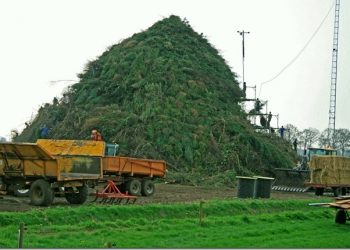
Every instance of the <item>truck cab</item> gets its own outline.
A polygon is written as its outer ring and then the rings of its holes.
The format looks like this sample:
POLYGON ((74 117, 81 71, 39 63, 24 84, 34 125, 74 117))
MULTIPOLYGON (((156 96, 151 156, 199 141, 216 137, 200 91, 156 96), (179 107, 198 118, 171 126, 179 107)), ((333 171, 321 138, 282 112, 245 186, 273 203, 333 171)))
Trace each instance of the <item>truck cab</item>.
POLYGON ((332 155, 337 155, 337 150, 336 150, 332 148, 318 148, 310 147, 307 152, 308 162, 310 162, 312 160, 313 156, 332 155))
POLYGON ((105 150, 105 156, 114 156, 118 155, 119 151, 119 145, 117 144, 110 143, 106 143, 105 150))

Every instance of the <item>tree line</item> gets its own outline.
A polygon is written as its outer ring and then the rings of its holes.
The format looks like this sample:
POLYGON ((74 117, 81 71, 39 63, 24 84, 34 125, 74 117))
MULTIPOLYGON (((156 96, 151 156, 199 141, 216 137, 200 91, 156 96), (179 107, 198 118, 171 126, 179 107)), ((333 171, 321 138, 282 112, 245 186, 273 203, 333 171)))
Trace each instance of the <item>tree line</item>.
POLYGON ((295 126, 291 124, 288 124, 284 127, 286 128, 285 135, 285 139, 292 143, 297 140, 298 144, 298 148, 305 149, 309 147, 313 147, 317 146, 323 148, 323 147, 332 146, 336 149, 340 151, 341 155, 344 155, 345 151, 350 148, 350 130, 344 128, 334 129, 334 136, 331 134, 330 138, 334 138, 331 142, 328 137, 329 129, 326 129, 320 132, 318 129, 310 127, 306 129, 300 130, 295 126))

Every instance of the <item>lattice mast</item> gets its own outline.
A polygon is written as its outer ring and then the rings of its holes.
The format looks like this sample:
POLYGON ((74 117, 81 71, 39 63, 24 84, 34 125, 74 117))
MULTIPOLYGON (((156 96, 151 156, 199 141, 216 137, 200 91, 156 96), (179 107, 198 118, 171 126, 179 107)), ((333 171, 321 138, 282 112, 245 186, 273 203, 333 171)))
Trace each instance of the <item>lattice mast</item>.
POLYGON ((340 0, 336 0, 335 7, 334 29, 333 38, 332 60, 331 73, 331 80, 330 97, 329 112, 328 135, 328 141, 334 148, 334 133, 335 129, 336 107, 336 91, 337 77, 338 55, 338 49, 339 27, 339 16, 340 4, 340 0))

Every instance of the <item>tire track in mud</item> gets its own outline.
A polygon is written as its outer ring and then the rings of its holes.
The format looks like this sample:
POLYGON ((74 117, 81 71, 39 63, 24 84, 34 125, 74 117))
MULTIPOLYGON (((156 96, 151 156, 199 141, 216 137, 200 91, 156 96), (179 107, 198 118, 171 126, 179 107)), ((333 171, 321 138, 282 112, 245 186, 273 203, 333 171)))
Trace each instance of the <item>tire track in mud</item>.
MULTIPOLYGON (((149 197, 142 197, 138 198, 135 204, 163 203, 192 202, 204 200, 221 199, 234 199, 236 196, 236 190, 232 188, 218 187, 200 187, 171 184, 160 183, 156 184, 156 191, 154 195, 149 197)), ((48 207, 39 207, 31 205, 28 197, 0 196, 0 211, 12 211, 16 212, 21 211, 27 211, 33 209, 45 209, 48 207)), ((315 199, 314 193, 295 193, 289 192, 271 191, 271 198, 278 199, 315 199)), ((53 204, 49 207, 80 206, 82 205, 73 205, 68 203, 64 197, 55 197, 53 204)), ((90 195, 87 201, 83 205, 87 205, 93 203, 94 197, 90 195)), ((95 193, 92 188, 89 193, 95 193)))

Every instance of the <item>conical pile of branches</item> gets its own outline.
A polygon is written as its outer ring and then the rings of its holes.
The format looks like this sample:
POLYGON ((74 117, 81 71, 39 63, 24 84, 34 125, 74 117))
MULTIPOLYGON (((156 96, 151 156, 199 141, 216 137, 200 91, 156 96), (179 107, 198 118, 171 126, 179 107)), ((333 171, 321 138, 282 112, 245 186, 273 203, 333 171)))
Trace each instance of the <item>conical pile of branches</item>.
POLYGON ((138 33, 111 47, 95 60, 88 63, 83 72, 79 75, 80 81, 69 88, 60 100, 54 99, 53 103, 43 105, 33 121, 16 140, 21 141, 35 141, 39 136, 38 131, 41 125, 46 124, 50 129, 50 137, 60 139, 88 139, 92 128, 98 128, 108 142, 117 142, 120 146, 121 154, 131 156, 167 160, 170 170, 202 176, 209 176, 227 173, 233 174, 264 173, 276 167, 288 167, 292 165, 292 152, 279 138, 256 133, 246 119, 246 115, 241 109, 238 102, 243 95, 235 76, 218 52, 205 38, 194 31, 188 23, 175 16, 171 16, 156 23, 144 32, 138 33))

